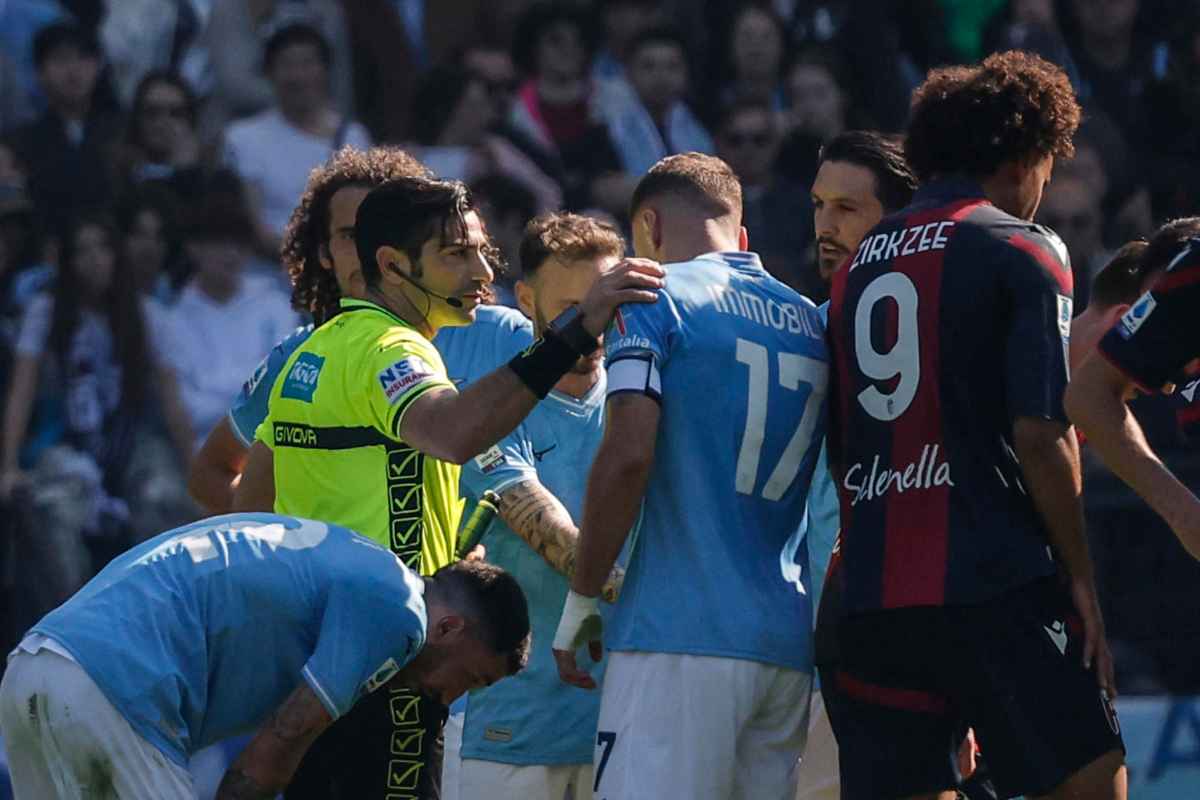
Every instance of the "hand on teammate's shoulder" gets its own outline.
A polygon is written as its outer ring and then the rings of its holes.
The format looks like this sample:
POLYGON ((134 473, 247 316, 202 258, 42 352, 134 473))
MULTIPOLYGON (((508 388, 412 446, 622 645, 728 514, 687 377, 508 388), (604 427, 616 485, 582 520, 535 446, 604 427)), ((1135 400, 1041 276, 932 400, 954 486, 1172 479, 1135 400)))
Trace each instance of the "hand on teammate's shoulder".
POLYGON ((641 258, 627 258, 619 261, 597 279, 580 305, 585 328, 594 335, 599 336, 608 325, 617 307, 625 303, 654 303, 657 299, 657 290, 663 287, 666 274, 665 268, 653 260, 641 258))

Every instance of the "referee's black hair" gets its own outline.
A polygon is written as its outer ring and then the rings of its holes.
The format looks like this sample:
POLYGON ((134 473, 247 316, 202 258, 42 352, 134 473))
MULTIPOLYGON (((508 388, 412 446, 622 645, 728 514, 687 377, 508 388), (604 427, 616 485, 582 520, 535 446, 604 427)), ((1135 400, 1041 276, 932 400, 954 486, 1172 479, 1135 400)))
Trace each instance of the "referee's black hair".
POLYGON ((887 215, 908 206, 917 187, 917 178, 904 156, 902 141, 899 137, 889 136, 876 131, 864 130, 850 130, 837 135, 820 149, 817 168, 826 162, 843 162, 853 164, 869 170, 875 178, 876 194, 887 215))
POLYGON ((381 247, 393 247, 405 253, 413 265, 414 277, 421 277, 420 255, 423 244, 437 234, 445 241, 449 239, 451 226, 465 227, 465 215, 476 209, 469 190, 463 182, 428 179, 414 176, 389 181, 371 190, 357 209, 355 224, 355 244, 364 281, 368 287, 377 287, 382 276, 376 256, 381 247))
POLYGON ((479 638, 494 651, 506 657, 509 675, 515 674, 525 667, 528 661, 531 642, 531 631, 527 600, 519 584, 513 576, 498 566, 481 561, 459 561, 438 569, 431 579, 449 595, 453 604, 480 622, 479 638))

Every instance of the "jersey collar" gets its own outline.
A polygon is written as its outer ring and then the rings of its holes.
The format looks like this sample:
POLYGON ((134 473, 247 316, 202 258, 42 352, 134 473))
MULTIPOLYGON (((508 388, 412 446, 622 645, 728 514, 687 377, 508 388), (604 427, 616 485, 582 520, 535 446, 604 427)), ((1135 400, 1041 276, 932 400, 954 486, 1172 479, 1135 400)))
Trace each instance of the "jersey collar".
POLYGON ((735 268, 761 272, 765 271, 758 254, 746 251, 721 251, 707 253, 697 256, 695 260, 704 260, 735 268))
POLYGON ((358 298, 350 298, 344 297, 339 300, 339 305, 343 312, 356 311, 360 310, 375 311, 384 314, 399 324, 417 331, 415 326, 404 320, 388 309, 374 302, 358 298))

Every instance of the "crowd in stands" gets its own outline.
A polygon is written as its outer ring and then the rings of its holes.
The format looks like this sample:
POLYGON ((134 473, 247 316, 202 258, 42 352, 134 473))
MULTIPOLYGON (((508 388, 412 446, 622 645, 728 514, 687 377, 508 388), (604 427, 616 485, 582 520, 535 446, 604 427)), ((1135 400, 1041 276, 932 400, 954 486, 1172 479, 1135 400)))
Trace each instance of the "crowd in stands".
MULTIPOLYGON (((521 229, 538 212, 566 208, 622 223, 635 182, 664 155, 693 150, 720 155, 743 179, 749 241, 772 273, 820 303, 828 292, 815 260, 809 191, 821 143, 848 128, 902 129, 911 92, 929 68, 1015 47, 1035 51, 1066 69, 1086 110, 1073 159, 1058 163, 1038 218, 1063 236, 1075 271, 1076 313, 1086 307, 1091 279, 1123 243, 1149 234, 1163 220, 1200 212, 1200 4, 1184 0, 563 0, 6 0, 0 3, 0 467, 0 569, 5 643, 69 594, 114 554, 147 536, 201 515, 184 488, 187 461, 264 354, 304 319, 291 308, 279 260, 280 238, 310 172, 343 145, 395 144, 409 150, 438 175, 470 183, 509 269, 496 294, 509 299, 521 229)), ((1124 692, 1200 691, 1194 666, 1200 653, 1200 570, 1160 522, 1119 481, 1089 461, 1085 494, 1100 584, 1124 692)), ((1135 406, 1156 448, 1193 487, 1200 485, 1200 461, 1184 413, 1168 398, 1143 398, 1135 406)))

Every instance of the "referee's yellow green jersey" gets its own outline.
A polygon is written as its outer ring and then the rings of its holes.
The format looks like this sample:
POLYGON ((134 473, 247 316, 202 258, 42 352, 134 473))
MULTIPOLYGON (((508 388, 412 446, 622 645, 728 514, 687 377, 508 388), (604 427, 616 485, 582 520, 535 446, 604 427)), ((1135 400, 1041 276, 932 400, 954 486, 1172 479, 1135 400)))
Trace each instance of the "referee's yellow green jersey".
POLYGON ((399 431, 404 413, 419 396, 436 387, 453 388, 437 349, 415 329, 378 305, 362 300, 342 299, 342 313, 319 328, 290 356, 271 391, 267 415, 255 436, 274 451, 275 512, 331 522, 357 531, 390 548, 409 566, 427 575, 452 561, 462 508, 458 489, 459 467, 425 455, 400 440, 399 431))

